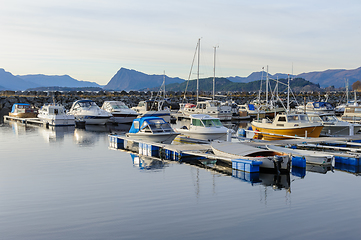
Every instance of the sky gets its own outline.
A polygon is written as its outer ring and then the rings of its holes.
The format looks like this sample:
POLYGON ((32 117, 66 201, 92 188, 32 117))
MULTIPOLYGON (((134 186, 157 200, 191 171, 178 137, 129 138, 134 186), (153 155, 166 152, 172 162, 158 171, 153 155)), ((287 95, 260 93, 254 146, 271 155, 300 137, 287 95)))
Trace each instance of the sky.
POLYGON ((280 73, 299 74, 304 72, 323 71, 327 69, 354 69, 361 66, 361 1, 305 0, 301 1, 257 0, 134 0, 0 0, 0 67, 15 75, 36 74, 59 75, 69 75, 77 80, 92 81, 102 85, 107 84, 120 68, 132 69, 148 74, 165 74, 171 77, 179 77, 183 79, 196 78, 196 66, 191 70, 192 62, 198 39, 200 39, 200 78, 213 76, 214 60, 214 47, 216 47, 215 76, 220 77, 238 76, 245 77, 254 72, 268 68, 271 74, 280 73))

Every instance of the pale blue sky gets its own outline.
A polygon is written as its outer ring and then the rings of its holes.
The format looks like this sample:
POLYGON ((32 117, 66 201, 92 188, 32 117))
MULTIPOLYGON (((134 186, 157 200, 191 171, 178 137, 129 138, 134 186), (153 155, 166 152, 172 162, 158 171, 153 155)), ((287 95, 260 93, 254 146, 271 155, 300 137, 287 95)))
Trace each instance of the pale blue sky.
POLYGON ((294 74, 331 69, 354 69, 361 66, 361 26, 361 1, 323 1, 317 0, 307 1, 290 1, 200 0, 158 0, 154 1, 144 0, 60 0, 0 0, 0 67, 16 75, 29 74, 69 75, 79 80, 93 81, 105 85, 122 66, 149 74, 160 74, 187 79, 198 38, 202 38, 201 43, 201 77, 213 76, 213 46, 218 46, 216 76, 247 76, 252 72, 260 70, 268 65, 270 73, 292 73, 292 63, 294 74))

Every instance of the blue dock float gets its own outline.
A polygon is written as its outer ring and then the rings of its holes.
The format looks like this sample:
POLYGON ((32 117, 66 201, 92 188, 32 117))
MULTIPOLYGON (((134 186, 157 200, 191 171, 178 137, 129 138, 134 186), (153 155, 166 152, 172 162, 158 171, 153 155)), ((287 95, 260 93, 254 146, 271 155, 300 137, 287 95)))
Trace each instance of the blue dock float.
POLYGON ((260 166, 262 163, 262 161, 258 161, 245 159, 232 159, 220 156, 214 155, 211 150, 211 146, 208 144, 172 144, 150 143, 144 142, 140 140, 136 139, 128 139, 124 136, 116 135, 109 135, 109 144, 110 148, 132 151, 140 155, 151 157, 155 157, 161 159, 175 161, 190 161, 207 159, 218 160, 225 162, 230 165, 231 165, 233 169, 238 170, 245 172, 252 173, 256 173, 260 172, 260 166))
POLYGON ((254 173, 259 172, 260 165, 262 164, 262 161, 257 161, 241 159, 232 159, 232 169, 240 170, 245 172, 254 173))

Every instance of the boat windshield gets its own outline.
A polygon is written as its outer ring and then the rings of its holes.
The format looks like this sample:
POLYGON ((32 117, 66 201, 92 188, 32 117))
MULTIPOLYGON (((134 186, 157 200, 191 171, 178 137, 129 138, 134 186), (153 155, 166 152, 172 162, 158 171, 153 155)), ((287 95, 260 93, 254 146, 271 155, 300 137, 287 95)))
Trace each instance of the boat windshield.
POLYGON ((153 133, 160 132, 172 132, 173 130, 171 126, 166 122, 162 119, 154 119, 146 121, 142 124, 141 129, 146 132, 147 132, 151 130, 153 133))
POLYGON ((322 120, 326 122, 336 122, 339 120, 334 116, 330 116, 324 115, 326 116, 322 116, 322 120))
POLYGON ((128 109, 130 108, 123 103, 112 103, 110 104, 112 109, 128 109))
POLYGON ((205 127, 221 127, 223 126, 219 119, 203 119, 202 121, 205 127))
POLYGON ((322 119, 318 116, 310 116, 309 118, 311 122, 322 122, 322 119))
POLYGON ((97 106, 95 102, 87 101, 85 102, 80 102, 78 103, 80 107, 84 108, 87 107, 97 106))
POLYGON ((309 120, 307 116, 308 115, 291 115, 287 116, 288 123, 289 122, 294 122, 307 121, 309 120))

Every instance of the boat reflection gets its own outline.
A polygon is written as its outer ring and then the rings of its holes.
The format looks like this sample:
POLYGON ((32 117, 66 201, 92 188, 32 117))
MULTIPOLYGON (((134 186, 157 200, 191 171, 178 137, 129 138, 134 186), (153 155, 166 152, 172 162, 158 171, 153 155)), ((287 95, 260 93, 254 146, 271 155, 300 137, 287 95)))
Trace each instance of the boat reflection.
POLYGON ((45 141, 50 143, 53 142, 64 141, 64 136, 67 134, 73 134, 74 130, 75 130, 75 126, 56 126, 58 127, 51 126, 47 127, 49 128, 43 127, 39 127, 39 131, 40 133, 43 137, 45 141))
POLYGON ((168 167, 169 163, 168 163, 165 161, 147 157, 145 156, 141 156, 131 153, 130 154, 133 162, 133 166, 138 167, 143 170, 151 170, 155 171, 168 167))
POLYGON ((25 135, 32 132, 35 132, 36 128, 36 127, 31 125, 25 124, 19 122, 11 121, 6 122, 11 126, 13 133, 18 136, 19 135, 25 135))
POLYGON ((326 174, 329 171, 333 171, 333 169, 332 165, 325 166, 325 165, 310 164, 306 164, 306 171, 318 173, 322 174, 326 174))

